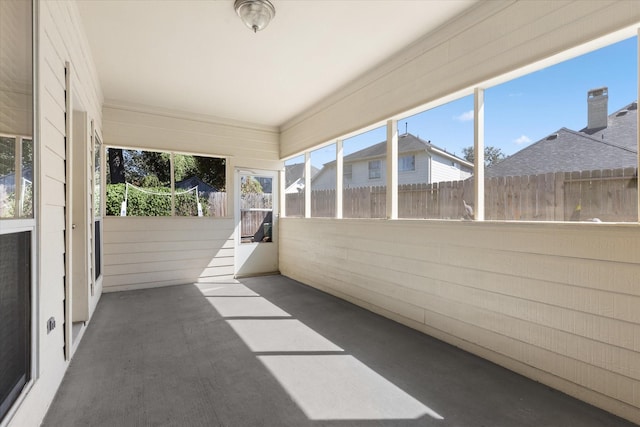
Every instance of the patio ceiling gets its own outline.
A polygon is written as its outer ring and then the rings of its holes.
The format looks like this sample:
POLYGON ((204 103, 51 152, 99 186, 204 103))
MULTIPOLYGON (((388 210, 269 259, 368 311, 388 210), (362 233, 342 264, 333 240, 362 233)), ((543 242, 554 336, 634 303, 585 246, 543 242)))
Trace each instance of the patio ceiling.
POLYGON ((142 105, 243 121, 277 127, 363 73, 399 50, 472 6, 477 0, 381 0, 377 1, 343 0, 272 0, 276 10, 275 20, 263 31, 255 34, 246 28, 235 13, 232 0, 105 0, 99 1, 77 0, 107 104, 142 105))

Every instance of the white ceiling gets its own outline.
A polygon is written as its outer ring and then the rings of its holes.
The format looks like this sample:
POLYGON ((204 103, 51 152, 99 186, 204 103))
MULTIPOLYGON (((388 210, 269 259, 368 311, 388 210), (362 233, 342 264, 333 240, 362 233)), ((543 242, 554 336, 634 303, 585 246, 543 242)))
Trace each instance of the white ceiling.
POLYGON ((233 9, 233 0, 77 0, 107 104, 135 104, 213 116, 272 126, 279 126, 391 55, 471 6, 476 0, 271 0, 276 9, 276 17, 266 29, 255 34, 245 27, 233 9))

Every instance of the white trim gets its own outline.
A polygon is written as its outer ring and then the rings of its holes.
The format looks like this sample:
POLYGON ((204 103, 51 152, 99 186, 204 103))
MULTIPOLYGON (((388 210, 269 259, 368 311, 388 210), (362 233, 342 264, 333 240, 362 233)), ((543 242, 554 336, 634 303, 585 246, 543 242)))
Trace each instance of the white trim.
POLYGON ((65 64, 65 108, 66 112, 65 117, 65 187, 66 191, 65 200, 65 284, 64 343, 65 347, 64 352, 65 360, 69 362, 72 352, 71 344, 72 330, 72 276, 73 272, 72 268, 71 243, 72 240, 71 231, 73 227, 72 208, 73 204, 72 177, 73 170, 72 165, 72 141, 73 107, 72 102, 73 94, 71 84, 71 66, 68 60, 65 64))
POLYGON ((386 124, 387 135, 386 148, 386 189, 386 217, 393 220, 398 219, 398 143, 397 120, 391 119, 386 124))
POLYGON ((336 211, 335 217, 339 219, 343 218, 343 202, 344 174, 343 146, 343 140, 339 139, 336 142, 336 201, 335 203, 336 211))
POLYGON ((484 156, 485 139, 484 122, 484 89, 476 88, 474 92, 474 192, 475 196, 474 213, 474 219, 480 221, 484 221, 485 215, 484 192, 484 165, 485 161, 484 156))

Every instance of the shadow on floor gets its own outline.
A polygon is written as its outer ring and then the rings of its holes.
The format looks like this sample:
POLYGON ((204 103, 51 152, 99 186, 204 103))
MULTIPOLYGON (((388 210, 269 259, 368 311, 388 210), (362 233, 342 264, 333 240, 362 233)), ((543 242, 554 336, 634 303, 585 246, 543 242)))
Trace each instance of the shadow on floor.
POLYGON ((43 424, 47 426, 403 426, 563 426, 633 426, 619 418, 430 337, 284 277, 270 276, 233 281, 104 294, 43 424))

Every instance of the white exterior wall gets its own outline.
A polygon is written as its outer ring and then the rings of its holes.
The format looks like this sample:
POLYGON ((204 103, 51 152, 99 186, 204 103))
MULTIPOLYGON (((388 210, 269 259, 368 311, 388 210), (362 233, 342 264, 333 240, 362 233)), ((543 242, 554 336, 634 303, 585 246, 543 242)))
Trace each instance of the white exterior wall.
MULTIPOLYGON (((37 300, 37 361, 37 378, 9 424, 16 427, 39 426, 61 381, 67 367, 64 357, 64 301, 65 215, 65 62, 69 61, 72 66, 74 93, 100 130, 102 97, 97 75, 75 3, 70 1, 40 1, 39 6, 39 22, 36 32, 39 39, 39 49, 36 66, 39 71, 37 86, 40 135, 35 137, 38 159, 35 167, 38 198, 38 210, 37 285, 39 294, 37 300), (45 325, 50 316, 56 319, 56 328, 47 334, 45 325)), ((100 296, 100 289, 96 289, 90 308, 92 312, 100 296)), ((78 337, 83 336, 80 330, 78 337)))
POLYGON ((336 169, 335 165, 323 167, 313 179, 311 184, 312 190, 336 189, 336 169))
POLYGON ((227 158, 227 218, 172 217, 104 217, 104 277, 103 288, 106 292, 208 281, 232 277, 234 272, 234 168, 282 170, 285 164, 278 159, 278 133, 275 129, 243 123, 136 106, 109 106, 104 108, 104 145, 144 149, 174 151, 227 158))
MULTIPOLYGON (((398 169, 398 185, 429 183, 429 157, 426 151, 415 153, 415 171, 402 171, 398 169)), ((403 153, 399 154, 399 158, 406 156, 403 153)))
POLYGON ((471 174, 462 170, 460 163, 454 161, 444 157, 433 154, 432 161, 433 172, 432 179, 433 182, 437 182, 456 181, 465 179, 471 176, 471 174))
POLYGON ((438 338, 637 423, 640 423, 640 316, 640 230, 637 225, 522 223, 498 223, 404 220, 387 221, 283 218, 280 223, 280 271, 286 275, 438 338))

